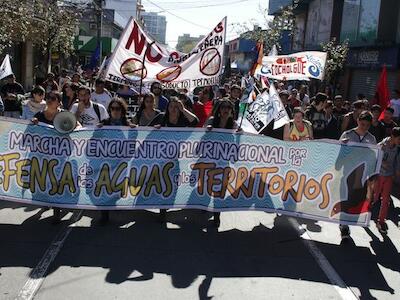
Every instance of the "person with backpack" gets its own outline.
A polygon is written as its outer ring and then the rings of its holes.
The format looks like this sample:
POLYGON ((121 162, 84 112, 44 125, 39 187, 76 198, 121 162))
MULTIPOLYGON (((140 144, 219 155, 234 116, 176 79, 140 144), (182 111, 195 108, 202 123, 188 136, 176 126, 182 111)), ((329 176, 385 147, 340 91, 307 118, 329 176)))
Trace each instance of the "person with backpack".
POLYGON ((327 126, 328 124, 325 112, 324 110, 327 99, 327 95, 322 93, 318 93, 314 98, 310 108, 306 110, 305 115, 306 119, 312 124, 314 137, 316 139, 321 139, 327 137, 327 126))
POLYGON ((400 147, 399 149, 400 141, 400 127, 394 127, 391 132, 391 136, 384 139, 377 145, 381 146, 383 153, 383 159, 379 175, 375 186, 374 187, 374 204, 381 200, 379 216, 376 225, 381 234, 387 234, 387 226, 385 222, 390 204, 390 196, 393 184, 394 178, 399 173, 400 155, 399 157, 400 147))
POLYGON ((78 96, 79 102, 72 105, 70 112, 74 113, 77 119, 82 126, 94 126, 109 118, 109 115, 105 107, 101 104, 95 103, 91 101, 91 92, 89 88, 84 86, 80 86, 78 90, 78 96))
POLYGON ((295 107, 293 111, 293 119, 289 123, 285 125, 284 130, 284 136, 283 136, 285 141, 294 141, 313 140, 313 135, 312 124, 308 121, 304 119, 305 114, 301 107, 295 107))

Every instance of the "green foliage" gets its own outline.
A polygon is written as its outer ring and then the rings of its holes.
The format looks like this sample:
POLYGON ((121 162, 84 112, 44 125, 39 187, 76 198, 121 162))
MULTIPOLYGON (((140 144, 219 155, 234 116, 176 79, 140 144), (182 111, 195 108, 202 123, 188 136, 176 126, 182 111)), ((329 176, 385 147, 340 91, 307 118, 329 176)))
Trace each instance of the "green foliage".
POLYGON ((24 0, 20 1, 10 0, 2 0, 2 4, 0 7, 0 14, 2 17, 0 20, 0 53, 15 43, 27 40, 31 40, 35 45, 40 47, 45 52, 50 53, 54 50, 66 55, 70 54, 74 50, 73 41, 81 14, 79 8, 65 1, 49 0, 24 0))
POLYGON ((296 30, 294 9, 298 6, 299 0, 294 0, 292 5, 287 6, 282 8, 279 14, 275 15, 272 19, 268 14, 268 9, 262 8, 260 6, 260 12, 264 18, 264 25, 267 29, 263 30, 260 26, 254 26, 254 28, 250 28, 248 24, 244 23, 240 23, 232 24, 238 29, 236 30, 240 35, 242 37, 248 39, 253 40, 257 42, 262 41, 264 44, 264 50, 267 54, 275 44, 280 51, 281 47, 280 42, 284 32, 288 32, 291 37, 294 34, 296 30))
POLYGON ((340 43, 334 38, 332 40, 326 43, 321 43, 322 50, 327 53, 327 60, 325 70, 325 82, 333 82, 336 78, 339 73, 343 68, 346 61, 349 48, 348 39, 340 43))

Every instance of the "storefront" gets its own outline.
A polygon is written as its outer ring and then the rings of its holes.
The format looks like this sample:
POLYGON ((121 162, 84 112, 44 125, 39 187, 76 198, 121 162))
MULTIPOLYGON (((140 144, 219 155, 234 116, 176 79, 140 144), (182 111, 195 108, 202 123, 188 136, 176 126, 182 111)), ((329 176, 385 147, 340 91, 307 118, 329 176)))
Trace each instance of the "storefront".
POLYGON ((387 69, 387 77, 389 89, 392 95, 395 88, 399 88, 400 74, 398 66, 399 52, 399 48, 395 47, 387 48, 364 48, 352 49, 349 52, 348 59, 345 67, 344 84, 343 88, 348 100, 354 101, 359 93, 364 94, 368 99, 372 99, 375 94, 377 85, 383 66, 386 65, 387 69))

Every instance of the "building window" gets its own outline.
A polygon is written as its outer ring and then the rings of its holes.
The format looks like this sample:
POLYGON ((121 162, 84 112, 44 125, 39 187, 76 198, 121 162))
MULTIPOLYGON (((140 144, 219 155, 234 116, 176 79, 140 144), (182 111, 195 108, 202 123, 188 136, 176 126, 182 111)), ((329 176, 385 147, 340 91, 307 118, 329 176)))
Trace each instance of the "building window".
POLYGON ((373 44, 377 37, 379 17, 380 8, 381 4, 381 0, 345 0, 344 2, 341 35, 341 40, 349 39, 350 43, 355 44, 373 44))

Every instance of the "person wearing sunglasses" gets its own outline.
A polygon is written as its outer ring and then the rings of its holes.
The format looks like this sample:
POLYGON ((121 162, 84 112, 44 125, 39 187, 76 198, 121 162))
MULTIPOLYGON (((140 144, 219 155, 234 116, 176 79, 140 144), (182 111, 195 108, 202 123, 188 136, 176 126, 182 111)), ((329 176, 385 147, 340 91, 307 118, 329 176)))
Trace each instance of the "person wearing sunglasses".
MULTIPOLYGON (((111 100, 108 107, 108 113, 110 117, 104 120, 96 126, 100 128, 103 126, 122 126, 137 127, 133 124, 127 119, 127 105, 123 99, 115 97, 111 100)), ((105 225, 109 220, 109 210, 101 210, 100 224, 105 225)))
POLYGON ((162 89, 161 83, 157 82, 153 82, 151 85, 150 90, 153 95, 154 93, 155 99, 155 108, 160 110, 164 112, 167 108, 168 103, 168 99, 162 94, 163 90, 162 89))
MULTIPOLYGON (((36 126, 39 122, 54 126, 53 122, 55 117, 58 113, 62 111, 61 106, 61 95, 57 92, 50 92, 46 97, 46 106, 44 110, 36 113, 32 119, 32 123, 36 126)), ((61 218, 61 212, 60 208, 53 208, 53 223, 55 224, 60 222, 61 218)))
POLYGON ((97 125, 98 127, 107 126, 126 126, 135 127, 127 118, 127 112, 128 108, 126 102, 120 98, 116 97, 110 101, 108 108, 108 113, 110 117, 104 120, 97 125))

